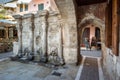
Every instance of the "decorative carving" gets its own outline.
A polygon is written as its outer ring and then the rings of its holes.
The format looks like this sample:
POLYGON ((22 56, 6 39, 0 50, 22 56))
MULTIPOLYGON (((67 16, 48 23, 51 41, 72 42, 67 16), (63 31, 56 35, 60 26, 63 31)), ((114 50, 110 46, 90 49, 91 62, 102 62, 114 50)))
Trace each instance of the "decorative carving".
POLYGON ((19 32, 20 30, 19 35, 22 36, 18 38, 20 38, 20 41, 19 41, 21 45, 19 46, 23 46, 19 49, 23 49, 20 51, 24 51, 19 53, 21 53, 20 55, 21 59, 27 59, 31 60, 33 57, 33 52, 35 52, 34 54, 34 61, 38 61, 45 62, 48 60, 49 60, 49 62, 55 65, 59 65, 63 64, 63 60, 62 51, 63 53, 61 46, 62 48, 61 41, 61 24, 59 22, 58 17, 55 16, 57 15, 53 15, 51 19, 51 16, 49 16, 47 17, 43 15, 41 16, 36 17, 33 15, 25 15, 27 16, 22 16, 24 17, 20 20, 19 21, 20 24, 18 25, 19 27, 19 32), (50 54, 47 54, 47 53, 49 50, 50 47, 51 49, 50 54), (49 21, 48 18, 48 17, 49 17, 49 21), (34 50, 35 48, 35 51, 34 50))
POLYGON ((33 52, 32 54, 28 48, 25 48, 24 53, 22 59, 33 60, 33 52))
POLYGON ((39 58, 38 57, 39 60, 37 61, 46 62, 47 60, 47 58, 43 53, 42 47, 40 47, 37 51, 37 55, 39 58))
POLYGON ((36 45, 39 45, 41 40, 41 38, 42 37, 38 36, 36 38, 36 45))
POLYGON ((43 53, 42 48, 39 48, 37 51, 38 56, 39 55, 42 55, 43 53))
POLYGON ((59 27, 55 25, 51 25, 53 26, 49 27, 49 32, 54 33, 58 32, 59 28, 59 27))
POLYGON ((52 50, 49 55, 49 61, 51 64, 58 65, 60 64, 60 59, 58 55, 58 49, 56 48, 52 50))

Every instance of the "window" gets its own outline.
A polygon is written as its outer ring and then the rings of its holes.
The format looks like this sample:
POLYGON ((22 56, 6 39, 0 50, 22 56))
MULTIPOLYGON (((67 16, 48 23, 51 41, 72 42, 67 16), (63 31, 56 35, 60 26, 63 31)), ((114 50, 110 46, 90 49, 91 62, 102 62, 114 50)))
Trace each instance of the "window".
POLYGON ((16 38, 17 38, 17 29, 15 27, 13 30, 13 37, 16 38))
POLYGON ((25 4, 25 11, 28 11, 28 4, 25 4))
POLYGON ((5 33, 4 29, 0 29, 0 38, 4 38, 5 34, 5 33))
POLYGON ((44 4, 38 4, 38 10, 43 10, 44 8, 44 4))
POLYGON ((96 39, 100 39, 100 30, 97 26, 95 29, 95 35, 96 39))
POLYGON ((23 12, 23 4, 20 4, 20 12, 23 12))

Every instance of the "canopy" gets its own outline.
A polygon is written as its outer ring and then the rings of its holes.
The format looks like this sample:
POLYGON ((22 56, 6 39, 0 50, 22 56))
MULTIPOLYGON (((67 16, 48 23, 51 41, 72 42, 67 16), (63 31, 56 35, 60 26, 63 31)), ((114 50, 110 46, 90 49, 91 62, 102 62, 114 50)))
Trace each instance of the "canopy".
POLYGON ((12 1, 14 0, 0 0, 0 4, 4 4, 12 1))
POLYGON ((17 3, 18 4, 23 4, 21 3, 26 4, 27 4, 31 2, 33 0, 18 0, 17 3))
POLYGON ((0 20, 0 26, 6 26, 15 25, 17 23, 15 21, 3 20, 4 19, 0 20))
POLYGON ((15 8, 17 7, 17 4, 15 3, 8 3, 4 5, 4 7, 8 7, 15 8))

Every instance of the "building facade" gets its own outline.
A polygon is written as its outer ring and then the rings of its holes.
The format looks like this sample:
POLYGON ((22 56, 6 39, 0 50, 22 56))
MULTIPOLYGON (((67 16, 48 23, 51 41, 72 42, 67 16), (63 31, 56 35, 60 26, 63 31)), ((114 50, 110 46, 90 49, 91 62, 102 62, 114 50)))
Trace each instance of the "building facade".
POLYGON ((29 1, 18 0, 17 3, 18 7, 17 8, 17 14, 21 14, 30 13, 36 13, 37 11, 48 10, 52 10, 50 11, 55 10, 56 10, 56 5, 54 1, 55 0, 27 0, 29 1))

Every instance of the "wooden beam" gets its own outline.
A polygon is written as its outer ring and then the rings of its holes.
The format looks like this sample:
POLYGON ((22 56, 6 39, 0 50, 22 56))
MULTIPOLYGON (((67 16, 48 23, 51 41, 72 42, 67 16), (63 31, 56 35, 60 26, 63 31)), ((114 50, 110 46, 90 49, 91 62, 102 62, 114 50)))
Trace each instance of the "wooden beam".
POLYGON ((118 13, 118 0, 113 0, 112 5, 112 50, 115 55, 118 56, 118 47, 119 49, 118 41, 119 39, 118 36, 119 38, 118 34, 119 36, 118 32, 119 28, 118 16, 117 11, 118 13))

